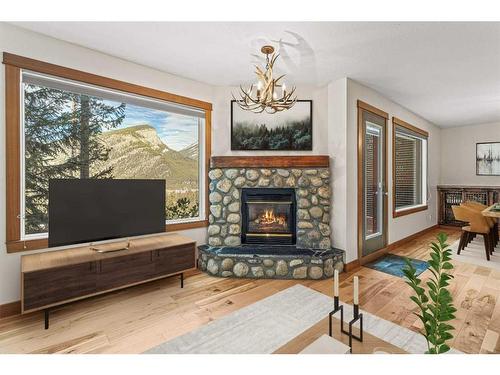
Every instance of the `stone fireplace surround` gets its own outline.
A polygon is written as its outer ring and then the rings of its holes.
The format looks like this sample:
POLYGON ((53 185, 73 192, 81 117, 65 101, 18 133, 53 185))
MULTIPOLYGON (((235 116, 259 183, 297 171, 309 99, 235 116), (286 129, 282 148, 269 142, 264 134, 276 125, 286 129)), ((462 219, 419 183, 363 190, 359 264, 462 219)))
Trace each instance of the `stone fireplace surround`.
POLYGON ((235 277, 276 278, 276 264, 283 268, 285 262, 290 272, 280 274, 280 278, 321 278, 330 277, 333 273, 333 268, 342 269, 342 251, 331 248, 330 213, 331 188, 328 156, 238 157, 212 157, 209 173, 209 210, 208 245, 200 247, 199 267, 203 270, 215 276, 235 277), (291 247, 288 253, 280 251, 268 254, 273 245, 266 245, 266 256, 252 254, 252 249, 247 245, 241 245, 242 214, 241 213, 241 188, 294 188, 297 202, 296 221, 296 246, 291 247), (236 273, 233 267, 228 267, 229 263, 237 268, 236 273), (247 270, 243 276, 240 269, 247 270), (262 264, 268 265, 264 271, 262 264), (230 248, 234 249, 232 258, 230 248), (294 270, 300 265, 300 270, 294 270))

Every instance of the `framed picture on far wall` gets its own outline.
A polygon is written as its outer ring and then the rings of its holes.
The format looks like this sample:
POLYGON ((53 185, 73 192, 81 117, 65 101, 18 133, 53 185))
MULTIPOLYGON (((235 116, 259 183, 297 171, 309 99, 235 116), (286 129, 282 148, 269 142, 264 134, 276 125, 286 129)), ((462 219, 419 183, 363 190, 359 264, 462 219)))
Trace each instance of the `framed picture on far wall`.
POLYGON ((312 151, 312 100, 298 100, 292 108, 272 114, 264 113, 254 113, 240 108, 234 99, 231 102, 231 150, 269 150, 312 151))
POLYGON ((487 142, 483 143, 476 143, 476 175, 487 176, 500 176, 500 142, 487 142))

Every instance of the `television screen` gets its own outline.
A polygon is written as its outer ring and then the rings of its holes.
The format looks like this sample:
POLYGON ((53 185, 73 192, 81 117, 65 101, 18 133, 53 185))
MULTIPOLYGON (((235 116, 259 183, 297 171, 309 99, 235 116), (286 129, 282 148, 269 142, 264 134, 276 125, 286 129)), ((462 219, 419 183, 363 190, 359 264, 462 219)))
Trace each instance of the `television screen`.
POLYGON ((59 246, 117 238, 163 232, 165 231, 165 180, 115 179, 50 179, 49 184, 49 247, 59 246))

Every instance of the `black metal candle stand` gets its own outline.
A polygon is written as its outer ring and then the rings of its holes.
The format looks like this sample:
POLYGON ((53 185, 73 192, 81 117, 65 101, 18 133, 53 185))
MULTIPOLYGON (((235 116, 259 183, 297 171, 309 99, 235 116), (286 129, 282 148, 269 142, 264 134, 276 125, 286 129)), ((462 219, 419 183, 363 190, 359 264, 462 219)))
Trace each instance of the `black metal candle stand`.
POLYGON ((334 296, 334 309, 329 314, 329 336, 332 337, 332 319, 333 315, 340 311, 340 328, 342 333, 348 335, 349 339, 349 345, 351 354, 352 352, 352 339, 362 342, 363 340, 363 314, 359 312, 359 305, 353 305, 353 319, 348 323, 349 327, 349 330, 344 329, 344 312, 343 305, 340 305, 338 296, 334 296), (359 323, 360 321, 359 335, 355 335, 353 332, 353 326, 359 319, 359 323))

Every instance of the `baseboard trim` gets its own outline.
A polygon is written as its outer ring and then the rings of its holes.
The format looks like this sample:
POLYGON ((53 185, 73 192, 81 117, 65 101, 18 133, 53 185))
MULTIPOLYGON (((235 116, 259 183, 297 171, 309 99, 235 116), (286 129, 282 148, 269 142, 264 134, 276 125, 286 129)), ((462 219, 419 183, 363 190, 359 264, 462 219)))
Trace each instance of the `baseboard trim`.
POLYGON ((346 272, 350 272, 360 267, 360 263, 358 259, 355 260, 350 262, 344 265, 344 271, 346 272))
POLYGON ((19 315, 21 314, 21 301, 15 301, 13 302, 12 302, 0 305, 0 319, 5 318, 10 316, 19 315))

